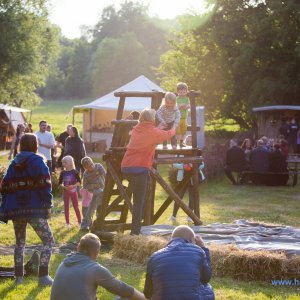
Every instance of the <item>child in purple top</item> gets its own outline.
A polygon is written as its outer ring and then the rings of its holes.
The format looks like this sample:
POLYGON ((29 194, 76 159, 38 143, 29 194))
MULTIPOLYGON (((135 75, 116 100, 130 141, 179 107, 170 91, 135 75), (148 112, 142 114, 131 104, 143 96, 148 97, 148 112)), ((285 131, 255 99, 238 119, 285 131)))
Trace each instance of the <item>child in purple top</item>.
POLYGON ((70 156, 65 156, 62 160, 62 165, 64 169, 60 174, 59 180, 59 184, 63 187, 64 210, 66 222, 65 227, 70 227, 69 211, 69 207, 70 197, 77 217, 78 224, 81 225, 81 216, 78 204, 78 199, 77 188, 80 184, 80 179, 78 171, 75 168, 74 159, 70 156))

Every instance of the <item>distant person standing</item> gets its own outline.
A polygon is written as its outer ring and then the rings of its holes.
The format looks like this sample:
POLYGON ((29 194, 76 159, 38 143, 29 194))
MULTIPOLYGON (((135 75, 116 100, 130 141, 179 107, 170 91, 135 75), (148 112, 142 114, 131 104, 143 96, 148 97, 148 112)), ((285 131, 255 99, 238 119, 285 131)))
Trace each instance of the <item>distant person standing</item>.
MULTIPOLYGON (((56 144, 54 148, 51 148, 51 155, 52 167, 51 171, 54 172, 57 166, 56 157, 57 149, 56 144)), ((52 132, 52 126, 49 124, 47 124, 47 130, 48 132, 52 132)))
POLYGON ((187 124, 188 110, 190 107, 190 101, 188 96, 187 95, 188 91, 188 87, 186 83, 181 82, 177 84, 177 93, 178 95, 176 99, 178 108, 179 108, 180 112, 180 121, 178 126, 176 129, 176 134, 177 142, 179 142, 180 149, 186 146, 183 142, 184 141, 187 129, 187 124))
POLYGON ((14 158, 17 155, 18 151, 18 149, 21 137, 25 134, 25 128, 24 124, 21 123, 17 125, 17 128, 16 133, 13 139, 11 146, 10 152, 8 156, 8 160, 11 160, 12 154, 14 158))
POLYGON ((72 126, 69 131, 69 137, 66 138, 65 143, 64 156, 65 156, 69 155, 73 157, 76 169, 80 174, 81 169, 83 171, 82 167, 81 166, 81 159, 86 156, 86 152, 85 147, 83 141, 80 137, 78 131, 77 127, 72 126))
POLYGON ((65 146, 65 142, 67 138, 68 138, 70 134, 69 135, 70 130, 73 126, 73 124, 68 124, 65 131, 60 134, 57 138, 56 140, 57 144, 56 146, 61 149, 61 151, 60 155, 57 160, 57 166, 60 168, 62 168, 62 163, 61 161, 64 156, 65 146))
POLYGON ((13 224, 16 242, 14 251, 15 273, 16 279, 14 284, 21 284, 23 281, 24 269, 23 264, 26 239, 26 228, 29 223, 42 241, 43 245, 41 249, 41 254, 39 268, 39 285, 43 286, 52 285, 52 279, 48 274, 48 267, 52 252, 52 248, 54 245, 54 239, 48 221, 49 216, 52 205, 52 197, 51 180, 49 170, 41 156, 36 154, 38 145, 37 138, 34 134, 25 133, 20 140, 20 151, 11 162, 1 183, 1 187, 2 201, 0 207, 0 221, 6 223, 11 219, 13 224))
POLYGON ((51 173, 52 169, 52 165, 51 150, 55 148, 55 141, 54 136, 51 132, 47 131, 47 123, 45 120, 41 120, 43 121, 40 121, 39 126, 40 130, 35 133, 38 139, 38 152, 43 155, 46 159, 47 161, 47 165, 51 173))
POLYGON ((290 125, 288 120, 283 120, 280 128, 279 129, 279 133, 285 137, 283 138, 287 140, 289 135, 289 129, 290 125))
POLYGON ((297 153, 297 133, 299 129, 299 127, 294 117, 291 121, 291 124, 289 126, 289 133, 288 137, 289 147, 292 148, 293 152, 293 153, 297 153))

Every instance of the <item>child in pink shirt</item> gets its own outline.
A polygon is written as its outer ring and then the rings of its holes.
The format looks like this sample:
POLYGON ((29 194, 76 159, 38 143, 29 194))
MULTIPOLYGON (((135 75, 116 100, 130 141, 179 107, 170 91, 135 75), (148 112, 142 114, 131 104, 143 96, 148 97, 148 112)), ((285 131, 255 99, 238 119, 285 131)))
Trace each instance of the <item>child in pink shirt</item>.
POLYGON ((82 213, 83 217, 84 217, 86 213, 92 199, 93 195, 93 194, 88 191, 87 189, 81 188, 80 190, 80 194, 82 198, 82 213))

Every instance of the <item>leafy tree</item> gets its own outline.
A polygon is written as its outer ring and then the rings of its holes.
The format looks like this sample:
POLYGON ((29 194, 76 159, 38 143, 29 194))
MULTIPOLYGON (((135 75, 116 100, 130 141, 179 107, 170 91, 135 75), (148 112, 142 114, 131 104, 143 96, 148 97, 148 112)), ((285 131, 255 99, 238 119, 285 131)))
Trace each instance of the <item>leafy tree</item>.
POLYGON ((103 11, 100 20, 92 30, 93 36, 92 45, 95 50, 95 56, 91 63, 93 65, 91 77, 93 82, 93 91, 98 97, 100 91, 107 91, 108 87, 116 88, 118 86, 113 83, 125 83, 134 76, 138 76, 142 73, 154 79, 154 67, 158 67, 160 55, 165 52, 168 47, 166 33, 163 29, 155 25, 153 21, 147 16, 147 7, 137 2, 129 1, 124 1, 121 5, 120 9, 116 10, 114 6, 108 6, 103 11), (116 59, 123 51, 127 52, 130 48, 134 55, 129 54, 129 59, 120 58, 116 59), (99 68, 105 64, 106 76, 99 76, 100 73, 104 74, 99 68), (115 53, 111 51, 109 52, 99 53, 104 49, 110 48, 114 48, 115 53), (99 87, 99 78, 101 78, 101 85, 104 88, 99 87), (114 47, 113 45, 119 44, 120 49, 114 47), (112 62, 112 67, 106 66, 112 62), (114 62, 118 60, 119 66, 114 62), (130 40, 125 40, 126 35, 130 40), (114 79, 109 82, 108 78, 114 79), (119 74, 116 76, 116 69, 119 74), (126 65, 127 70, 123 70, 126 65), (127 45, 132 42, 132 45, 127 45), (104 59, 107 61, 100 61, 104 59))
POLYGON ((13 0, 9 1, 0 1, 0 86, 1 102, 11 104, 18 106, 37 104, 40 100, 35 91, 38 87, 43 85, 46 79, 48 72, 48 65, 55 56, 57 52, 57 29, 49 23, 47 17, 46 1, 38 0, 30 0, 24 1, 13 0))
POLYGON ((147 74, 145 63, 147 60, 147 54, 142 44, 138 42, 136 36, 132 33, 125 33, 119 38, 105 38, 100 44, 91 62, 91 78, 94 96, 102 95, 126 83, 128 79, 132 79, 142 74, 147 74))
POLYGON ((71 97, 69 96, 78 97, 85 97, 90 95, 90 83, 88 79, 87 68, 90 62, 91 54, 91 47, 89 43, 84 39, 77 39, 74 44, 73 52, 69 62, 69 66, 67 69, 66 79, 65 86, 66 92, 66 96, 71 97))
POLYGON ((173 50, 164 56, 159 71, 164 83, 169 84, 166 75, 169 70, 170 60, 175 62, 180 60, 183 71, 177 74, 177 78, 182 78, 194 87, 195 81, 202 91, 203 95, 202 101, 209 107, 210 111, 228 118, 232 118, 244 128, 251 127, 251 110, 253 106, 273 104, 298 104, 300 88, 300 59, 299 55, 300 19, 299 11, 300 7, 299 1, 293 0, 288 1, 280 0, 217 0, 213 10, 206 23, 187 33, 182 33, 176 38, 178 39, 182 36, 191 36, 182 40, 184 44, 176 47, 172 44, 173 50), (189 77, 185 77, 189 70, 191 72, 189 77), (191 66, 193 60, 197 67, 191 66))

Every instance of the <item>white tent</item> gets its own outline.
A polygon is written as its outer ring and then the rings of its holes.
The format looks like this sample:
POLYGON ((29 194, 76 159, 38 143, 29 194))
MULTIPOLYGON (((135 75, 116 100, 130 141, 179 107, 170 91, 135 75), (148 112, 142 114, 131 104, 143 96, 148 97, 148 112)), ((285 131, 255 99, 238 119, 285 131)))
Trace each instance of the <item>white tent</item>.
MULTIPOLYGON (((115 119, 119 102, 119 97, 114 96, 115 92, 125 91, 148 92, 155 91, 164 92, 164 90, 156 84, 144 76, 141 75, 130 82, 113 91, 110 93, 87 104, 75 106, 73 108, 73 113, 77 113, 79 112, 83 113, 83 138, 86 143, 94 143, 105 138, 107 146, 110 146, 112 128, 110 122, 115 119)), ((126 98, 123 117, 126 117, 132 110, 140 111, 147 107, 151 107, 151 98, 139 98, 134 97, 130 98, 126 98)))
POLYGON ((6 148, 6 146, 7 142, 11 142, 13 136, 17 128, 18 124, 27 122, 23 114, 26 113, 32 112, 30 110, 17 107, 7 106, 9 105, 4 104, 0 104, 0 147, 1 149, 6 148))

